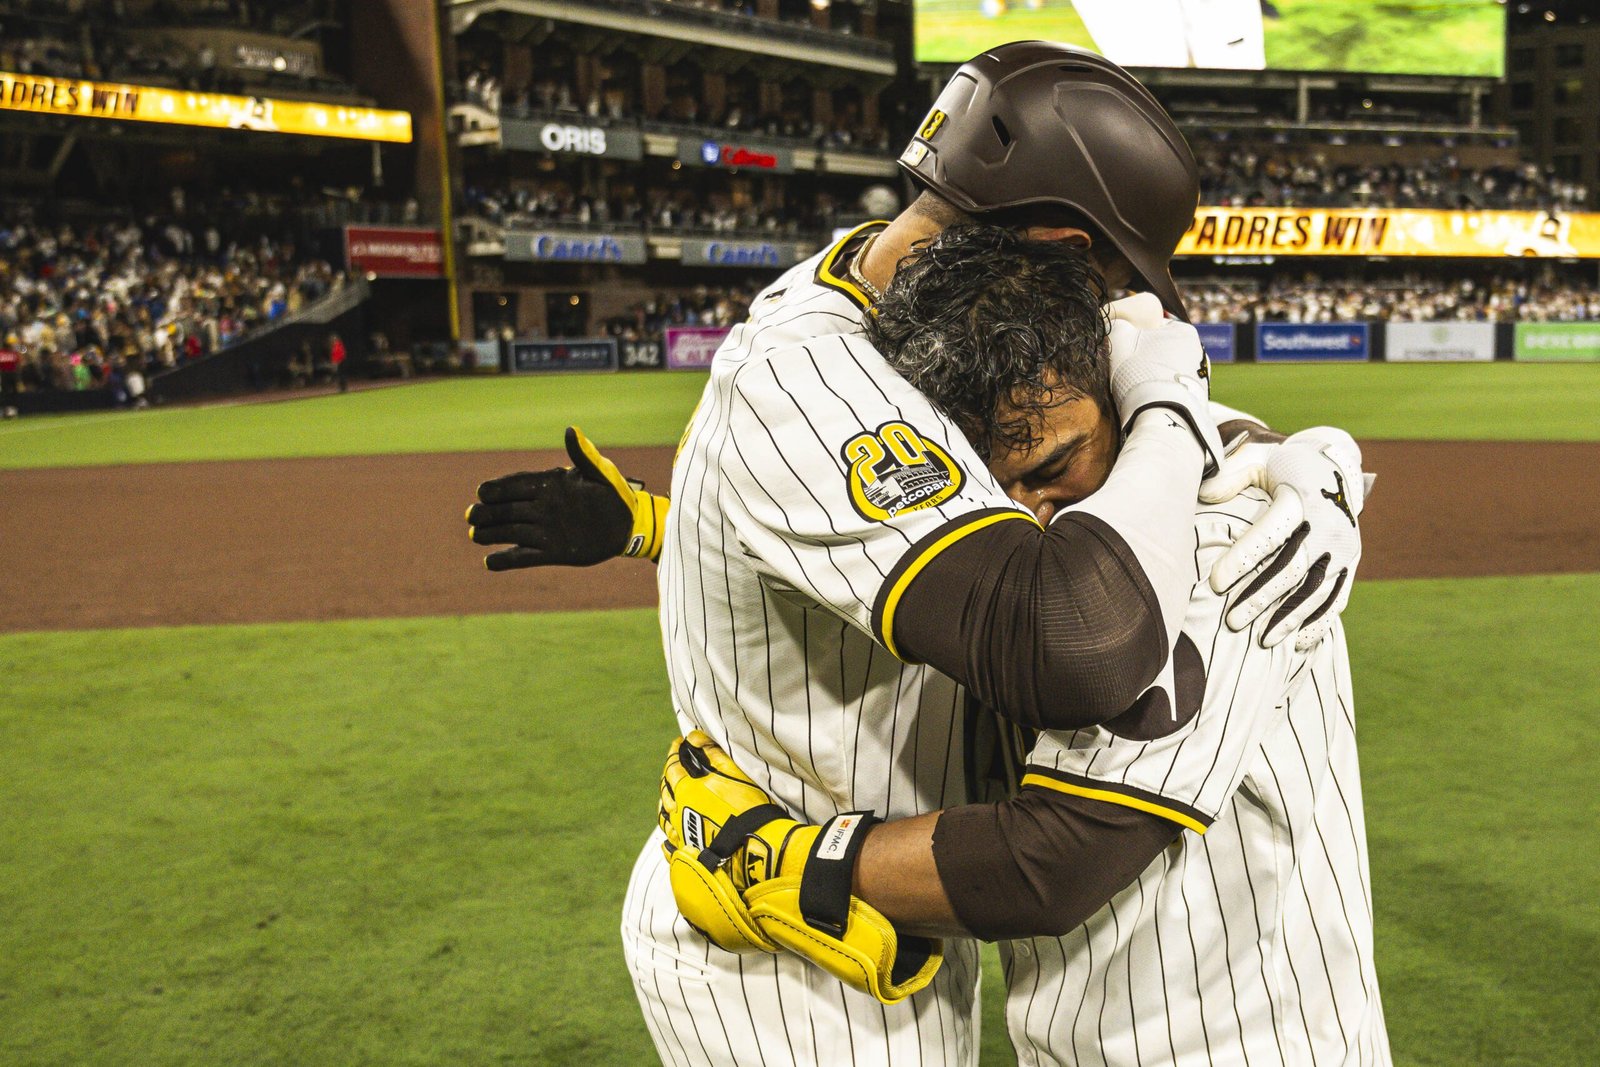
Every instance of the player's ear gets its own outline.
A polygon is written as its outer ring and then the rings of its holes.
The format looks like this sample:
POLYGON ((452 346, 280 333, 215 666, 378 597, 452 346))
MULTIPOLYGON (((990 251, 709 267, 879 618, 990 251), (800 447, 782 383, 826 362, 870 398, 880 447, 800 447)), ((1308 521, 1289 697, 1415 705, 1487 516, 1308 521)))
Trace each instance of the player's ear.
POLYGON ((1088 232, 1078 227, 1064 226, 1032 226, 1023 231, 1030 240, 1041 241, 1061 241, 1079 249, 1088 250, 1093 246, 1093 238, 1088 232))

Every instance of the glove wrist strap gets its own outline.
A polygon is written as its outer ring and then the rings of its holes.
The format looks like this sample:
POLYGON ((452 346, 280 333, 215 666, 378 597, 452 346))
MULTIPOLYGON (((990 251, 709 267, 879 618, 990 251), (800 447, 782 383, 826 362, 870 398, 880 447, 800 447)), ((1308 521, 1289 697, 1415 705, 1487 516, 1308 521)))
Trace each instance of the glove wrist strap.
POLYGON ((633 523, 629 539, 621 554, 630 557, 658 560, 662 547, 670 503, 669 498, 644 491, 642 485, 634 491, 631 505, 633 523))
POLYGON ((842 937, 848 925, 855 865, 869 828, 880 820, 870 811, 839 814, 825 824, 817 835, 806 863, 799 893, 799 910, 806 923, 813 928, 836 937, 842 937))
POLYGON ((707 869, 715 871, 730 859, 746 842, 749 837, 774 820, 791 818, 779 805, 769 803, 751 808, 729 818, 713 838, 699 854, 698 859, 707 869))

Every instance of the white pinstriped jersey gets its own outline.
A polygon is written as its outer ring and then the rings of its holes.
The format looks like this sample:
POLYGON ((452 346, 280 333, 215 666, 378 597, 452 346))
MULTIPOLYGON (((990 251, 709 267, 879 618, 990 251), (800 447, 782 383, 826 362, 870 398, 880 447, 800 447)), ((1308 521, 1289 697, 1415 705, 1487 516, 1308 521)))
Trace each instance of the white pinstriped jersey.
POLYGON ((1077 930, 1059 939, 1035 939, 1004 944, 1008 989, 1008 1026, 1022 1066, 1103 1064, 1130 1067, 1207 1063, 1251 1065, 1388 1065, 1390 1057, 1373 962, 1373 920, 1347 652, 1341 626, 1309 654, 1294 653, 1291 640, 1267 651, 1256 642, 1265 623, 1236 634, 1222 624, 1226 601, 1198 579, 1263 509, 1266 497, 1252 489, 1228 504, 1203 507, 1196 518, 1195 589, 1182 633, 1160 686, 1166 692, 1105 727, 1042 735, 1031 754, 1026 782, 1150 810, 1189 827, 1137 879, 1077 930))
POLYGON ((659 573, 662 626, 673 699, 682 727, 706 730, 778 802, 811 822, 859 808, 897 819, 965 801, 965 697, 955 681, 925 666, 905 664, 887 651, 874 627, 893 615, 892 587, 913 544, 961 515, 980 523, 1033 517, 1006 497, 959 431, 857 334, 862 305, 817 278, 817 259, 791 270, 755 301, 749 321, 735 328, 715 359, 711 377, 675 462, 670 516, 659 573))
MULTIPOLYGON (((894 587, 909 577, 910 547, 951 520, 1033 520, 1005 497, 959 432, 903 381, 857 333, 865 304, 831 268, 849 241, 785 274, 756 300, 749 321, 733 330, 714 361, 711 377, 675 461, 670 514, 658 576, 663 634, 674 706, 684 732, 698 726, 716 739, 757 783, 797 816, 816 822, 856 808, 903 818, 966 801, 968 720, 963 687, 929 667, 905 664, 890 653, 894 587)), ((946 962, 930 987, 896 1005, 884 1006, 796 956, 735 956, 690 930, 676 910, 657 832, 646 845, 633 871, 621 927, 625 954, 658 1055, 674 1067, 840 1067, 975 1067, 977 1055, 977 945, 969 939, 946 941, 946 962)))

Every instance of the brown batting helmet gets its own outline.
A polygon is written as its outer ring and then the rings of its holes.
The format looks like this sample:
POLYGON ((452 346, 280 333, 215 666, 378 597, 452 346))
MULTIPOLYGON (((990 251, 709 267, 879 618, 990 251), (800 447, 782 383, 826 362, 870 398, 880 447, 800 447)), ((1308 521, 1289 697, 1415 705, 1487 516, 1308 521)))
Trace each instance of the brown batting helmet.
POLYGON ((1141 281, 1173 314, 1188 318, 1170 272, 1170 259, 1180 239, 1192 224, 1199 197, 1198 169, 1184 137, 1153 95, 1121 67, 1096 53, 1050 41, 1013 42, 987 51, 962 66, 949 81, 899 161, 915 181, 976 217, 1033 205, 1063 205, 1086 217, 1131 262, 1141 281))

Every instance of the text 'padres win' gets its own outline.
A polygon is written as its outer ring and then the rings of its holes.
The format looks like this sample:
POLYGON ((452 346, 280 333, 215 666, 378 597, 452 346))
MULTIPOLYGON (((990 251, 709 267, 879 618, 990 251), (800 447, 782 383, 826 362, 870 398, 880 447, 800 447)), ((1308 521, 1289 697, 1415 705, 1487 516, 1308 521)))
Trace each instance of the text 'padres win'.
POLYGON ((0 109, 40 114, 135 121, 187 126, 400 143, 409 143, 413 137, 409 113, 354 105, 187 91, 149 86, 54 78, 0 71, 0 109))
POLYGON ((1201 207, 1177 248, 1176 255, 1406 256, 1600 258, 1600 214, 1529 211, 1464 211, 1370 208, 1345 210, 1294 208, 1201 207))

